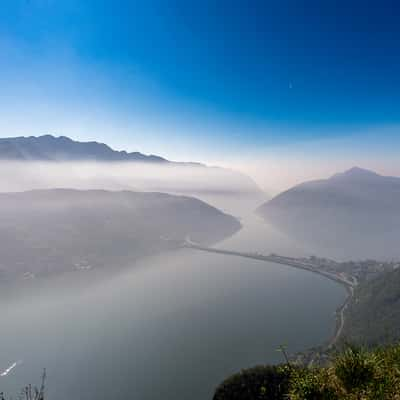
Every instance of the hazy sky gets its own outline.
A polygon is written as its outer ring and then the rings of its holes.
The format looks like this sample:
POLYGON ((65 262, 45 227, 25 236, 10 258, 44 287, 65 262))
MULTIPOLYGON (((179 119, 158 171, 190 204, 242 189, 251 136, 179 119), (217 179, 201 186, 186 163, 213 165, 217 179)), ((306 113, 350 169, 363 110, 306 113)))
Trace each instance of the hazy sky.
POLYGON ((0 136, 52 134, 69 136, 74 139, 103 141, 118 149, 137 150, 179 160, 192 160, 231 165, 240 165, 247 171, 275 170, 283 176, 291 171, 301 174, 308 170, 328 171, 357 164, 390 172, 399 167, 395 152, 400 144, 400 6, 397 2, 335 1, 200 1, 2 0, 0 11, 0 136))

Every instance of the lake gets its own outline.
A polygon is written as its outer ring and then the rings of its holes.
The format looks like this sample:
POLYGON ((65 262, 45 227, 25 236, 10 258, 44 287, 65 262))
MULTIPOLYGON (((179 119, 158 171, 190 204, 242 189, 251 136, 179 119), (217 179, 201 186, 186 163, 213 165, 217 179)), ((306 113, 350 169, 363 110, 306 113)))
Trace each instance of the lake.
MULTIPOLYGON (((231 373, 257 364, 284 362, 277 348, 284 343, 290 352, 300 351, 327 341, 334 332, 335 323, 334 312, 347 296, 343 287, 318 275, 280 265, 237 257, 207 253, 189 249, 183 249, 145 259, 121 271, 82 271, 50 279, 26 282, 17 289, 4 289, 0 295, 1 337, 0 344, 0 372, 16 362, 21 362, 5 376, 0 377, 0 391, 15 395, 25 383, 39 383, 42 367, 47 369, 47 398, 60 400, 81 399, 135 399, 139 400, 180 399, 202 400, 211 399, 216 386, 231 373)), ((309 254, 309 250, 295 244, 252 214, 228 208, 242 219, 243 229, 232 237, 217 245, 222 248, 292 255, 309 254)))

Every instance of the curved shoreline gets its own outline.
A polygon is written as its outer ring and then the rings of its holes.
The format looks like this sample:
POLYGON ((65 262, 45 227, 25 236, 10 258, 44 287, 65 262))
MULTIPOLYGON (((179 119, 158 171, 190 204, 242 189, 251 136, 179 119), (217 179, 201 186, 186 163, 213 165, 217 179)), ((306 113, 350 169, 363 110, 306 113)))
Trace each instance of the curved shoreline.
POLYGON ((348 294, 343 304, 337 309, 335 313, 336 315, 336 326, 334 334, 332 338, 328 343, 326 347, 328 350, 332 348, 338 341, 341 335, 344 328, 345 322, 345 312, 353 296, 354 292, 354 287, 348 288, 350 287, 346 287, 346 290, 348 294))
POLYGON ((355 283, 351 282, 338 274, 332 273, 318 269, 314 266, 294 258, 274 255, 264 255, 257 253, 248 253, 202 246, 195 243, 190 240, 186 239, 182 246, 183 247, 217 254, 235 256, 254 259, 259 261, 270 262, 308 271, 309 272, 320 275, 337 283, 345 287, 348 294, 344 302, 335 312, 336 318, 336 325, 334 333, 332 337, 324 347, 328 350, 332 348, 336 344, 339 339, 344 327, 345 321, 344 313, 353 296, 354 292, 355 283))

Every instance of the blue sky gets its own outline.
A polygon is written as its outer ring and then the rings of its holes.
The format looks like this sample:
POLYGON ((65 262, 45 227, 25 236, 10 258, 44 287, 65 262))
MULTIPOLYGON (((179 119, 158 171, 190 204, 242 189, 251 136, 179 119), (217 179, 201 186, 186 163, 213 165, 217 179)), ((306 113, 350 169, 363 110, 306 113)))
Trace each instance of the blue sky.
POLYGON ((400 104, 400 6, 396 2, 340 1, 197 1, 3 0, 0 11, 0 106, 2 110, 0 136, 56 134, 84 140, 93 139, 106 142, 115 147, 159 154, 173 159, 224 162, 267 157, 277 149, 294 155, 299 148, 322 152, 343 152, 341 146, 354 146, 355 157, 367 157, 378 145, 379 151, 375 156, 382 159, 394 152, 394 145, 399 145, 400 104), (332 145, 324 149, 325 141, 332 145))

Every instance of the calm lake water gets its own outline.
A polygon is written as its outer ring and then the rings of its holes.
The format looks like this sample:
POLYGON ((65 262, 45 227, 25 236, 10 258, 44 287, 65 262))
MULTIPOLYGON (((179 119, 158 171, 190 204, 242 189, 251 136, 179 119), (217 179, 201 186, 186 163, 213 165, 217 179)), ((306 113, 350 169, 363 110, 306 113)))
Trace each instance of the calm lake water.
MULTIPOLYGON (((0 390, 14 395, 26 383, 39 383, 42 367, 47 367, 47 399, 70 400, 72 396, 81 399, 133 399, 138 400, 181 399, 202 400, 211 399, 215 387, 231 373, 256 364, 282 362, 282 356, 276 349, 282 343, 293 353, 325 342, 334 332, 334 312, 347 295, 342 287, 320 276, 280 265, 230 256, 212 254, 186 249, 146 259, 121 272, 101 271, 84 271, 53 279, 28 283, 17 290, 0 293, 0 372, 16 361, 22 361, 9 374, 0 378, 0 390)), ((309 249, 302 248, 272 229, 251 213, 242 213, 232 208, 228 210, 242 217, 243 230, 217 246, 232 249, 298 255, 308 253, 309 249)))

